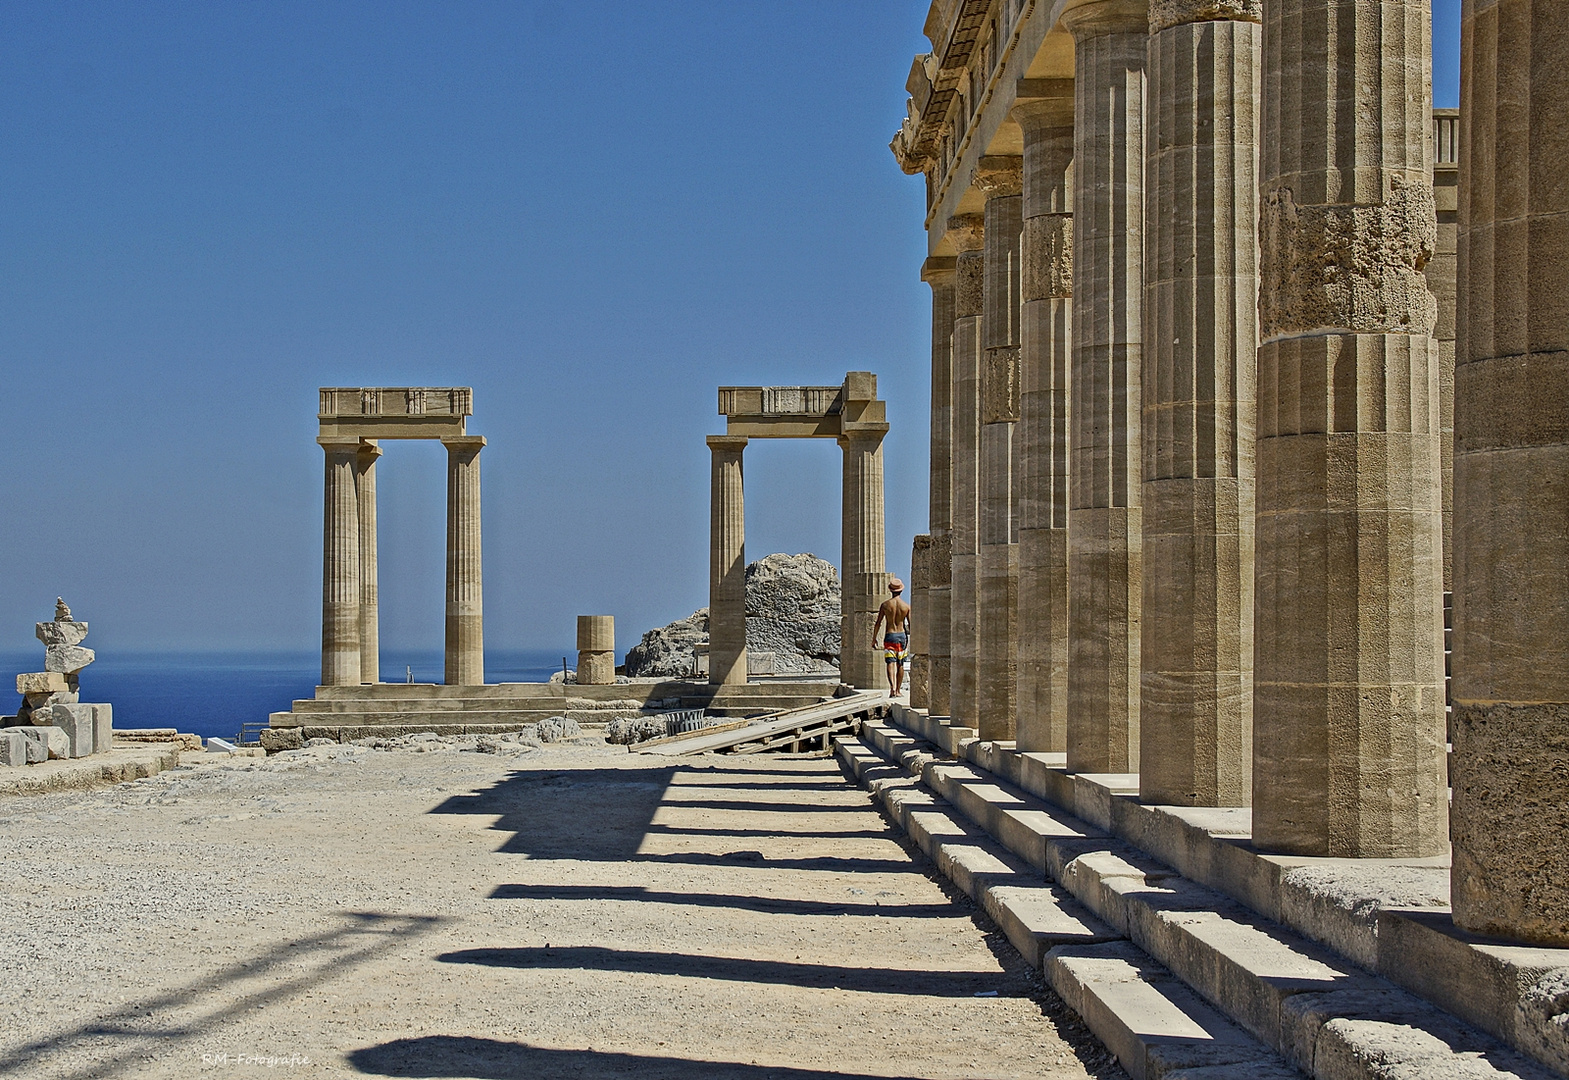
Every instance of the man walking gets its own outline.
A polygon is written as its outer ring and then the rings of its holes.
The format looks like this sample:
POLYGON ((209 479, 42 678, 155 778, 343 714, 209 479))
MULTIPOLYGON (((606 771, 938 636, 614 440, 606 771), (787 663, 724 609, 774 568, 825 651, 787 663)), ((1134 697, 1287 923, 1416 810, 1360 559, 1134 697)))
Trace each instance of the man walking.
POLYGON ((901 598, 904 586, 901 580, 896 577, 890 579, 888 586, 891 596, 881 604, 874 622, 873 632, 874 648, 879 647, 883 649, 887 668, 887 677, 891 695, 897 697, 902 693, 903 667, 908 647, 911 606, 901 598), (881 626, 886 631, 880 639, 878 632, 881 626))

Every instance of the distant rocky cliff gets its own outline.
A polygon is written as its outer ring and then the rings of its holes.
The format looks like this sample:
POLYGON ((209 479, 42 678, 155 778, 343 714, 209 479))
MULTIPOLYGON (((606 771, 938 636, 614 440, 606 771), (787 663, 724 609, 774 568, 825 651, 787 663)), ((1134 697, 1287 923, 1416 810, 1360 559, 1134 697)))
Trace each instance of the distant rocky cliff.
MULTIPOLYGON (((746 566, 747 648, 755 663, 771 655, 774 673, 837 673, 839 659, 841 586, 835 566, 810 554, 772 554, 746 566)), ((708 608, 702 608, 690 616, 644 634, 640 643, 627 653, 625 672, 631 677, 678 677, 692 674, 696 646, 708 644, 708 608)))

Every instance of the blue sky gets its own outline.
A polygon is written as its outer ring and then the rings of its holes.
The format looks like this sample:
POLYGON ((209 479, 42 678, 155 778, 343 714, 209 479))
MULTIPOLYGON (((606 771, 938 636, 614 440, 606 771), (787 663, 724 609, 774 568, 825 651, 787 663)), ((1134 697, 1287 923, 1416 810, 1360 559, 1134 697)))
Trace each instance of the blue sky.
MULTIPOLYGON (((889 562, 905 572, 910 536, 925 527, 928 294, 916 275, 923 253, 921 179, 901 175, 886 147, 900 119, 925 4, 861 0, 820 4, 1 3, 0 68, 0 372, 11 404, 0 430, 0 648, 31 648, 31 627, 63 592, 106 648, 313 649, 319 636, 321 453, 314 443, 315 388, 322 385, 473 385, 483 453, 487 644, 498 649, 570 646, 577 612, 615 613, 622 650, 643 630, 706 604, 708 453, 718 383, 836 383, 849 368, 877 371, 893 425, 887 445, 889 562)), ((398 442, 380 463, 382 639, 389 648, 440 647, 442 619, 444 468, 440 447, 398 442)), ((838 552, 838 450, 830 444, 770 443, 748 450, 748 551, 838 552)), ((1435 10, 1436 102, 1453 102, 1458 3, 1440 0, 1435 10)))

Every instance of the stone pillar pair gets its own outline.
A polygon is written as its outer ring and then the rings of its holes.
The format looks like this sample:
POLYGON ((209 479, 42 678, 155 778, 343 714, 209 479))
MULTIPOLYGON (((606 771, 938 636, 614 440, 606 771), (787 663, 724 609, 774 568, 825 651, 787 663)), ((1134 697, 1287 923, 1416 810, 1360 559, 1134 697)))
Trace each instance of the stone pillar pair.
POLYGON ((1465 0, 1462 10, 1459 287, 1455 388, 1452 901, 1455 922, 1468 929, 1546 945, 1569 946, 1569 874, 1565 874, 1565 836, 1569 834, 1569 261, 1569 184, 1565 178, 1565 109, 1569 102, 1569 7, 1556 0, 1465 0))
MULTIPOLYGON (((325 455, 322 685, 357 685, 379 681, 379 636, 375 464, 382 451, 373 441, 318 439, 325 455)), ((450 686, 483 684, 482 577, 478 451, 486 444, 481 436, 442 439, 448 450, 447 547, 445 653, 445 680, 450 686)))

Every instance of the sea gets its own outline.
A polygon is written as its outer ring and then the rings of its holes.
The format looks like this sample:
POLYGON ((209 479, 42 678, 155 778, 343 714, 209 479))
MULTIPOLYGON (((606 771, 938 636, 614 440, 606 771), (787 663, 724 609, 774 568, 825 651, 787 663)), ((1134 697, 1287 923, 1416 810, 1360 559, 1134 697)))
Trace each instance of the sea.
MULTIPOLYGON (((81 701, 111 703, 115 728, 174 728, 206 738, 234 739, 246 724, 266 724, 270 712, 289 710, 294 700, 312 698, 320 678, 319 652, 202 652, 126 653, 101 651, 97 660, 80 674, 81 701)), ((486 683, 546 681, 563 667, 563 659, 574 655, 564 650, 486 651, 486 683)), ((443 656, 440 650, 417 651, 382 650, 381 681, 440 683, 443 677, 443 656)), ((0 653, 0 672, 20 673, 40 670, 43 658, 41 646, 33 651, 0 653)), ((22 699, 0 686, 0 712, 13 714, 22 699)))

